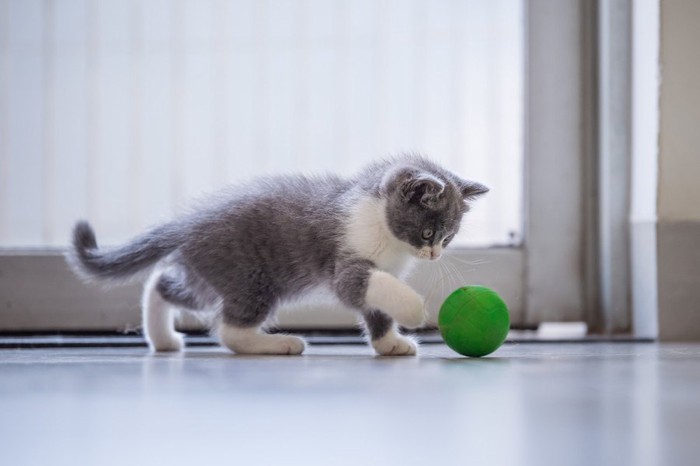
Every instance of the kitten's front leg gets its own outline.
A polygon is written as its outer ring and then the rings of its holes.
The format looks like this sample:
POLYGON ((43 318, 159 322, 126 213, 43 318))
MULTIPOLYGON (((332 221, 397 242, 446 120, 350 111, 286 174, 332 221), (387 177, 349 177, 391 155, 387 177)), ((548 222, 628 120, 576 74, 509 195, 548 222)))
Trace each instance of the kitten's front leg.
POLYGON ((368 306, 383 311, 401 325, 408 328, 415 328, 421 326, 425 321, 426 317, 423 298, 410 287, 387 272, 375 270, 370 273, 365 296, 365 301, 368 306))
POLYGON ((376 310, 367 312, 363 315, 371 345, 379 355, 389 356, 416 355, 418 346, 416 340, 408 336, 402 335, 398 332, 394 320, 381 311, 376 310))
POLYGON ((423 298, 410 287, 387 272, 376 269, 370 261, 362 260, 355 260, 340 264, 337 268, 334 284, 335 291, 343 302, 367 311, 377 309, 388 315, 401 325, 408 328, 418 327, 424 323, 426 318, 423 298))

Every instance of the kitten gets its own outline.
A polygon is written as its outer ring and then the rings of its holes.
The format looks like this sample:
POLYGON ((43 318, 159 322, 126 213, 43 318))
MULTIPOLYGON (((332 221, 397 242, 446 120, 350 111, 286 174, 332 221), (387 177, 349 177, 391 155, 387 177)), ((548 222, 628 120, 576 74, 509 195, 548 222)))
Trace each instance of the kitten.
POLYGON ((363 318, 370 343, 379 355, 416 355, 417 342, 399 333, 397 323, 410 329, 422 325, 425 319, 423 298, 400 279, 414 259, 437 260, 458 231, 463 214, 469 210, 469 202, 489 191, 484 185, 464 179, 421 156, 407 155, 369 165, 354 178, 289 176, 269 177, 224 192, 190 213, 142 234, 123 246, 105 250, 98 248, 93 230, 87 222, 78 222, 74 228, 72 249, 66 254, 69 264, 82 277, 100 279, 124 279, 143 271, 151 271, 143 292, 143 324, 148 345, 155 351, 179 351, 183 346, 183 336, 175 331, 173 307, 191 310, 216 309, 218 313, 218 336, 222 344, 238 354, 302 354, 306 343, 296 336, 266 333, 260 328, 282 302, 320 285, 329 288, 341 302, 357 310, 363 318))

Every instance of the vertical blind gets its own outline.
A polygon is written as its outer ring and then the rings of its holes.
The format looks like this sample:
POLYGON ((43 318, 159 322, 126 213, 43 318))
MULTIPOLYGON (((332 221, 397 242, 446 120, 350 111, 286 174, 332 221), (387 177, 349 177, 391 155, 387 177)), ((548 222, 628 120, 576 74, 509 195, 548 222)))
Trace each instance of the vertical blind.
POLYGON ((72 223, 82 217, 94 223, 101 243, 119 243, 147 226, 168 218, 189 200, 221 186, 263 174, 298 172, 351 174, 370 160, 404 151, 421 152, 461 174, 488 184, 493 189, 468 217, 458 245, 512 244, 519 241, 522 220, 523 84, 523 0, 244 0, 0 0, 0 247, 55 247, 67 244, 72 223))

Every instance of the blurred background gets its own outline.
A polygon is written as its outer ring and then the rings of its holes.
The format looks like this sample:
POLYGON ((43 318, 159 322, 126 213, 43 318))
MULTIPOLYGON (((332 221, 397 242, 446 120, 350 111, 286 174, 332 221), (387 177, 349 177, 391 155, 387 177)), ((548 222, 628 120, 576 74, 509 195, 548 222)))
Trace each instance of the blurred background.
MULTIPOLYGON (((491 190, 466 218, 462 233, 441 262, 419 266, 409 283, 427 297, 431 324, 443 298, 459 285, 480 284, 496 289, 508 303, 513 326, 532 329, 546 322, 578 322, 590 333, 667 339, 700 338, 700 313, 692 312, 700 298, 700 182, 700 131, 700 65, 695 44, 700 43, 700 2, 689 0, 197 0, 0 0, 0 297, 0 331, 122 330, 139 327, 138 286, 105 290, 83 284, 69 272, 61 255, 75 219, 91 220, 103 245, 117 244, 153 224, 169 218, 194 199, 228 184, 276 173, 336 173, 350 177, 366 162, 405 151, 421 152, 464 176, 487 184, 491 190)), ((355 316, 347 311, 331 318, 324 307, 281 317, 285 327, 355 328, 355 316)))
POLYGON ((81 217, 91 220, 102 243, 115 244, 168 217, 198 195, 263 174, 332 172, 350 176, 370 160, 406 151, 423 153, 463 175, 491 186, 491 194, 477 204, 456 246, 518 245, 522 236, 524 35, 522 0, 467 1, 277 0, 177 0, 135 1, 113 0, 5 0, 0 3, 0 140, 0 247, 59 247, 67 245, 72 224, 81 217))

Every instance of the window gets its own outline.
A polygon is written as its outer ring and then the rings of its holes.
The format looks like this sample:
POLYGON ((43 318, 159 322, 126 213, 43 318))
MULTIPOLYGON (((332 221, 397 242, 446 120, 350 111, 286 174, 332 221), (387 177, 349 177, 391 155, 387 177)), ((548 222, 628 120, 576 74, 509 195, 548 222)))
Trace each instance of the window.
MULTIPOLYGON (((413 282, 435 310, 448 291, 465 283, 481 283, 499 290, 509 304, 514 324, 529 324, 552 318, 585 318, 581 213, 583 176, 577 169, 586 154, 580 108, 589 77, 583 63, 581 24, 587 12, 570 2, 541 3, 518 0, 478 1, 240 1, 124 2, 116 0, 51 2, 7 0, 0 11, 0 248, 2 329, 104 329, 138 325, 138 291, 134 286, 106 291, 81 285, 66 269, 58 249, 67 244, 74 220, 85 217, 95 225, 101 244, 115 244, 176 212, 187 200, 225 184, 268 173, 333 171, 349 175, 371 159, 403 151, 424 152, 456 171, 491 186, 492 192, 475 206, 443 269, 419 268, 413 282)), ((350 325, 354 316, 326 319, 311 311, 281 317, 286 326, 350 325)))

